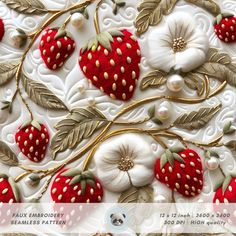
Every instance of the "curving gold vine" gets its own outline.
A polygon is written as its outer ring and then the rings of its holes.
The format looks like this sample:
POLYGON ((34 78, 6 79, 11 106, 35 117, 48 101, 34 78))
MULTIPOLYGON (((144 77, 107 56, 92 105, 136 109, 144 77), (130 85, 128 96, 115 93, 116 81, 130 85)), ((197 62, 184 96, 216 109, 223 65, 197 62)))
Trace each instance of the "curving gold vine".
MULTIPOLYGON (((149 122, 159 124, 155 118, 155 109, 149 112, 148 116, 142 120, 127 122, 119 120, 124 115, 144 105, 151 104, 159 100, 167 100, 174 102, 188 104, 199 104, 221 92, 228 83, 232 85, 236 84, 231 78, 231 76, 223 77, 224 79, 219 87, 211 91, 209 77, 215 76, 209 65, 197 71, 203 76, 203 87, 197 97, 180 97, 161 95, 151 97, 129 104, 118 113, 113 120, 109 120, 95 108, 80 108, 72 110, 68 115, 68 119, 75 113, 79 114, 90 111, 88 112, 93 115, 86 117, 87 122, 97 123, 97 118, 100 123, 101 127, 94 127, 94 132, 88 137, 90 138, 94 133, 100 129, 100 133, 83 147, 74 155, 70 157, 63 162, 47 169, 35 169, 17 162, 14 156, 14 164, 25 171, 15 178, 15 182, 18 182, 30 174, 38 174, 40 179, 46 178, 45 184, 40 194, 35 200, 39 200, 43 195, 47 189, 53 176, 61 169, 67 165, 76 161, 88 154, 84 162, 83 171, 88 168, 93 156, 100 144, 112 137, 125 133, 142 133, 150 136, 166 150, 168 147, 163 139, 170 138, 179 140, 185 148, 189 144, 195 145, 205 151, 209 148, 221 146, 225 145, 221 141, 225 133, 220 133, 218 137, 208 143, 188 140, 171 130, 174 127, 182 127, 186 128, 186 124, 183 124, 180 117, 172 124, 166 128, 159 127, 151 129, 146 129, 138 128, 135 126, 149 122), (113 130, 112 129, 118 126, 123 127, 113 130)), ((30 115, 32 121, 34 118, 29 106, 23 97, 19 85, 21 80, 25 81, 23 70, 23 65, 28 52, 44 29, 61 16, 66 13, 74 11, 81 8, 85 8, 96 0, 88 0, 69 7, 63 10, 42 10, 41 14, 45 11, 52 14, 42 25, 39 29, 28 35, 31 40, 28 46, 24 52, 18 65, 17 66, 15 75, 16 81, 16 90, 12 98, 11 104, 15 99, 18 93, 19 94, 30 115)), ((189 116, 189 127, 201 128, 217 113, 222 106, 218 105, 219 106, 202 108, 204 110, 193 111, 189 116), (198 116, 202 123, 191 119, 193 112, 198 116)), ((227 55, 213 49, 210 53, 208 62, 221 63, 222 59, 222 55, 227 55)), ((57 133, 53 138, 51 147, 54 153, 54 159, 57 153, 69 148, 66 146, 61 149, 61 143, 56 139, 57 133)), ((98 11, 103 0, 99 0, 95 11, 94 20, 94 25, 98 35, 100 31, 98 17, 98 11)), ((230 71, 236 70, 230 59, 230 62, 223 64, 230 71)), ((69 15, 64 22, 61 29, 64 29, 70 20, 71 15, 69 15)), ((168 10, 162 11, 166 14, 170 13, 173 6, 168 10)), ((75 148, 79 141, 72 148, 75 148)), ((223 69, 229 73, 225 68, 221 68, 223 69)), ((80 126, 78 121, 77 127, 80 126)), ((154 78, 158 81, 159 78, 154 78)), ((188 0, 188 2, 195 2, 188 0)), ((188 116, 189 114, 182 114, 188 116)), ((176 3, 178 1, 172 1, 176 3)))

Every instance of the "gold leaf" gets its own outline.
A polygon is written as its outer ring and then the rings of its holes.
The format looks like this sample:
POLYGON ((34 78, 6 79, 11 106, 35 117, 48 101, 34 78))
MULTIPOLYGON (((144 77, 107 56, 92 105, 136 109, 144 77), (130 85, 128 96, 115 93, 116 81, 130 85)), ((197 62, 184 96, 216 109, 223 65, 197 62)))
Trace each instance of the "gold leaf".
POLYGON ((48 12, 44 5, 43 5, 41 1, 37 0, 0 0, 4 3, 10 8, 18 12, 18 13, 29 14, 33 14, 37 15, 46 13, 48 12))
POLYGON ((23 75, 22 78, 22 83, 25 90, 28 95, 31 99, 33 101, 38 105, 45 108, 50 109, 63 110, 67 110, 67 108, 61 100, 43 84, 40 82, 29 79, 27 76, 23 75))
POLYGON ((209 63, 206 63, 202 66, 198 68, 195 72, 210 76, 211 77, 215 78, 218 80, 222 82, 225 81, 232 86, 236 87, 236 74, 225 65, 224 65, 217 63, 213 63, 207 62, 209 63))
POLYGON ((215 16, 219 15, 221 12, 221 10, 219 6, 215 1, 211 0, 187 0, 185 1, 196 5, 206 10, 215 16))
POLYGON ((213 62, 225 65, 229 65, 232 61, 231 57, 227 54, 222 52, 215 48, 210 48, 208 52, 207 59, 208 62, 213 62))
POLYGON ((204 93, 205 89, 205 81, 202 74, 197 73, 193 73, 189 72, 191 73, 187 73, 184 79, 186 86, 190 88, 191 89, 196 90, 198 95, 200 96, 204 93))
POLYGON ((157 88, 165 84, 167 80, 166 76, 168 75, 164 72, 157 70, 155 70, 146 75, 142 80, 140 85, 140 89, 143 90, 147 89, 149 87, 153 87, 157 88))
POLYGON ((1 141, 0 142, 0 162, 6 165, 11 166, 17 166, 18 164, 18 160, 15 154, 5 142, 1 141))
POLYGON ((231 177, 230 175, 226 177, 223 183, 222 188, 222 190, 223 196, 230 183, 232 179, 232 175, 231 177))
POLYGON ((153 202, 153 188, 150 186, 146 186, 142 187, 132 187, 125 191, 121 194, 118 200, 118 203, 148 203, 153 202))
POLYGON ((153 26, 159 24, 164 14, 165 15, 170 14, 178 0, 144 0, 140 5, 138 8, 139 13, 135 21, 135 26, 137 30, 137 34, 140 35, 147 31, 149 26, 153 26))
POLYGON ((68 149, 74 149, 81 141, 90 137, 98 130, 106 125, 108 122, 105 116, 93 107, 86 108, 80 108, 72 110, 70 114, 66 118, 59 122, 57 124, 55 127, 58 131, 52 139, 51 144, 51 148, 53 152, 53 158, 55 158, 58 152, 62 152, 68 149))
POLYGON ((181 115, 176 121, 175 119, 174 125, 177 127, 190 130, 195 129, 199 129, 205 126, 220 109, 221 109, 222 105, 220 104, 214 107, 206 107, 202 108, 197 111, 193 111, 189 113, 181 115))
POLYGON ((3 85, 11 80, 15 75, 16 74, 17 68, 20 62, 19 60, 14 60, 10 62, 4 62, 0 63, 0 86, 3 85))

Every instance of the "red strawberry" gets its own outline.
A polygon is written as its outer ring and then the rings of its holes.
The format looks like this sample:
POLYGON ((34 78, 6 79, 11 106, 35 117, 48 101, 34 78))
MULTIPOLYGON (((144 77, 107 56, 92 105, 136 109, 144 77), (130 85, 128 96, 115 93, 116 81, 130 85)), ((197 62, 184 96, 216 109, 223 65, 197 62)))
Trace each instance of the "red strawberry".
POLYGON ((86 77, 92 82, 92 84, 108 95, 112 98, 126 101, 132 97, 139 77, 140 72, 139 65, 141 58, 139 45, 134 36, 128 31, 125 29, 120 31, 114 31, 104 32, 100 34, 95 38, 89 41, 87 45, 81 49, 80 54, 79 62, 81 69, 86 77))
POLYGON ((101 202, 103 195, 103 190, 101 184, 98 179, 96 179, 92 173, 88 171, 82 172, 77 169, 70 169, 68 170, 64 170, 57 175, 52 185, 51 190, 51 196, 53 200, 57 203, 96 203, 101 202))
POLYGON ((75 48, 75 43, 74 41, 65 30, 53 28, 51 29, 47 29, 44 33, 41 39, 39 48, 41 52, 41 55, 47 67, 52 70, 56 70, 56 69, 61 67, 67 59, 73 52, 75 48))
POLYGON ((4 174, 0 174, 0 203, 15 203, 20 202, 19 191, 14 181, 6 175, 4 174))
POLYGON ((1 41, 4 35, 5 31, 4 26, 4 24, 1 18, 0 21, 0 41, 1 41))
POLYGON ((216 192, 214 197, 213 202, 217 204, 222 203, 236 203, 236 179, 230 176, 226 178, 222 186, 218 188, 216 192))
POLYGON ((218 38, 226 43, 231 43, 236 41, 236 18, 234 15, 225 13, 226 14, 221 14, 217 16, 216 22, 214 26, 215 30, 215 32, 218 38))
POLYGON ((178 192, 184 196, 189 198, 198 195, 201 191, 203 187, 203 173, 201 160, 199 156, 195 151, 190 149, 186 149, 177 153, 172 152, 168 149, 161 157, 161 158, 157 160, 155 167, 155 175, 158 180, 163 183, 167 185, 169 188, 178 192))
POLYGON ((20 126, 15 135, 15 139, 22 153, 32 161, 35 162, 40 162, 45 156, 45 155, 49 141, 49 136, 47 128, 42 124, 40 124, 36 121, 34 120, 31 122, 27 122, 20 126))
POLYGON ((234 203, 235 203, 236 203, 236 177, 228 176, 227 176, 223 182, 219 185, 221 186, 217 188, 215 195, 213 199, 213 203, 215 203, 213 207, 214 207, 214 211, 218 213, 220 216, 222 213, 222 217, 221 218, 226 221, 227 220, 229 224, 236 224, 235 218, 234 216, 236 211, 236 207, 234 203), (223 217, 224 213, 227 213, 231 216, 229 217, 223 217), (232 203, 234 204, 229 205, 228 203, 232 203))

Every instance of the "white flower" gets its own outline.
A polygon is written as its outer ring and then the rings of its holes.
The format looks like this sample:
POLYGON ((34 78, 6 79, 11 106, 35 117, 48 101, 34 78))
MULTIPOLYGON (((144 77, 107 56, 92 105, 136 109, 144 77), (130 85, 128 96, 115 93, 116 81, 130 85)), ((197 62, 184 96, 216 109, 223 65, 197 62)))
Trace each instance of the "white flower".
POLYGON ((181 12, 173 14, 168 18, 166 23, 164 27, 153 28, 152 32, 148 35, 148 49, 149 53, 148 57, 150 65, 154 68, 162 70, 169 73, 172 68, 179 69, 181 68, 183 72, 188 72, 200 66, 205 62, 207 53, 209 48, 209 41, 206 34, 202 31, 198 29, 196 25, 191 16, 181 12))
POLYGON ((104 142, 98 149, 94 156, 96 167, 97 175, 101 181, 104 187, 111 191, 116 192, 120 192, 125 190, 133 186, 144 186, 152 182, 154 176, 153 169, 155 161, 155 157, 153 152, 149 143, 145 141, 145 137, 135 134, 123 134, 117 137, 114 137, 104 142))

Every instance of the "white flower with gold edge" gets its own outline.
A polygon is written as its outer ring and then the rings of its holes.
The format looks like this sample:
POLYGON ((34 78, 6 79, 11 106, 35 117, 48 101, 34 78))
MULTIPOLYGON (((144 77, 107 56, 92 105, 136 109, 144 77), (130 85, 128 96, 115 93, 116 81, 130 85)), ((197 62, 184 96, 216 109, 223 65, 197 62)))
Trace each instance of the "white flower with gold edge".
POLYGON ((207 54, 209 47, 209 41, 206 33, 200 30, 190 15, 180 12, 182 13, 176 13, 169 16, 164 26, 160 27, 153 28, 148 37, 147 43, 148 47, 148 58, 150 66, 156 69, 162 70, 168 73, 173 69, 180 69, 184 72, 188 72, 198 67, 204 63, 206 59, 207 54))
POLYGON ((123 134, 116 137, 114 137, 106 141, 99 147, 94 156, 98 178, 100 179, 104 187, 111 191, 115 192, 119 192, 124 191, 133 186, 137 187, 144 186, 152 182, 154 176, 153 172, 153 168, 155 161, 155 156, 153 152, 149 143, 145 141, 145 137, 141 135, 135 134, 123 134))

